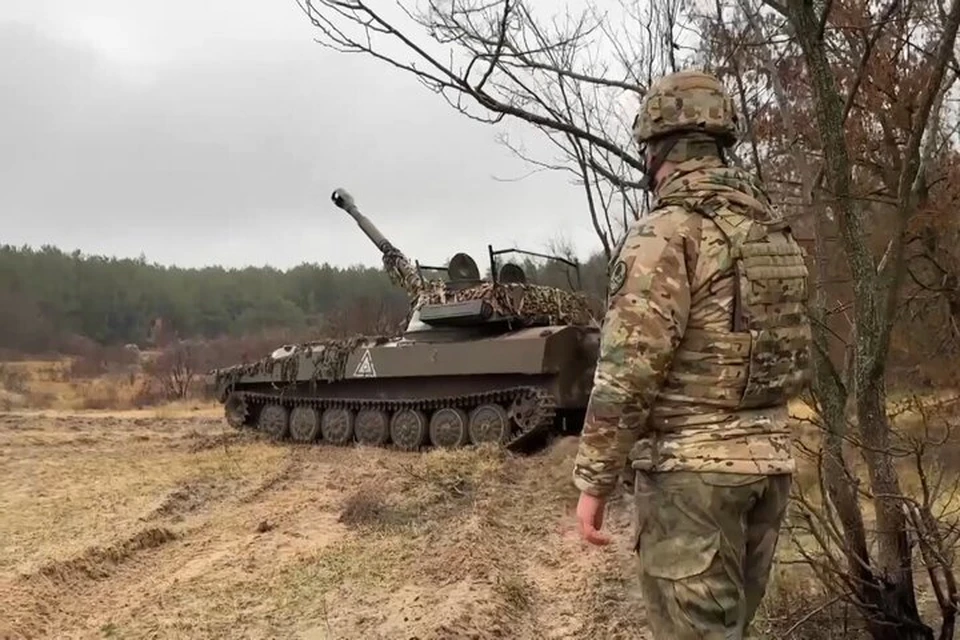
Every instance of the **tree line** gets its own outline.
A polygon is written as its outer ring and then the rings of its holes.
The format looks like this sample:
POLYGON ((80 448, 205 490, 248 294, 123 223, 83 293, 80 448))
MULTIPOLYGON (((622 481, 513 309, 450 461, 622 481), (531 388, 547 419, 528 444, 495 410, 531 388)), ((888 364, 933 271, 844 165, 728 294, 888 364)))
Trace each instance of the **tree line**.
MULTIPOLYGON (((22 353, 75 352, 78 341, 110 346, 132 343, 145 347, 171 338, 204 339, 245 336, 280 329, 297 334, 320 335, 392 330, 409 309, 406 294, 392 284, 380 268, 362 266, 342 267, 307 262, 286 270, 269 267, 226 268, 218 266, 191 269, 147 263, 146 258, 119 258, 64 251, 51 245, 37 248, 0 245, 0 349, 22 353)), ((525 260, 521 263, 532 280, 577 289, 577 279, 560 266, 525 260)), ((604 264, 596 255, 582 270, 584 286, 594 292, 603 287, 604 264)))
POLYGON ((210 338, 253 333, 276 327, 303 329, 318 325, 331 313, 365 299, 384 300, 391 309, 406 308, 405 294, 393 287, 381 269, 360 266, 343 268, 324 264, 302 264, 285 271, 268 266, 231 269, 216 266, 190 269, 148 263, 145 258, 132 259, 70 253, 48 245, 40 248, 1 246, 0 251, 0 347, 26 352, 61 349, 71 338, 82 337, 103 345, 134 343, 142 346, 156 340, 158 332, 174 333, 181 338, 210 338))

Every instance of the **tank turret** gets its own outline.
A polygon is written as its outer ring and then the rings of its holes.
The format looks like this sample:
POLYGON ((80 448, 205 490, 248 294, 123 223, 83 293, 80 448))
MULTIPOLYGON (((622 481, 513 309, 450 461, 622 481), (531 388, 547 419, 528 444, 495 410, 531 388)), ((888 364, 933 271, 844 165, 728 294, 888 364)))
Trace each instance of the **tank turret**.
MULTIPOLYGON (((406 290, 411 298, 412 307, 406 334, 458 327, 460 335, 466 329, 487 332, 495 325, 522 326, 545 326, 555 324, 587 325, 596 323, 583 296, 563 289, 528 283, 520 266, 508 262, 499 272, 496 268, 494 256, 506 251, 495 251, 489 246, 492 281, 483 280, 473 259, 463 252, 454 255, 447 267, 423 267, 412 262, 387 239, 358 209, 352 196, 342 188, 334 191, 331 197, 334 204, 348 213, 383 254, 383 264, 392 282, 406 290), (446 272, 447 280, 426 280, 421 273, 421 267, 446 272)), ((559 258, 519 251, 547 258, 559 258)))

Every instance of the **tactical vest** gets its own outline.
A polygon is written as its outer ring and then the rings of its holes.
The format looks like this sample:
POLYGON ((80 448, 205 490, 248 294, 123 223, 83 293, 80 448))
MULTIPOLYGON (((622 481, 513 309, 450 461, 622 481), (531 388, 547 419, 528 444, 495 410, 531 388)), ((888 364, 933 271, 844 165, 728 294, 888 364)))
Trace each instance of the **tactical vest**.
POLYGON ((808 379, 811 333, 805 307, 808 291, 808 274, 803 251, 785 224, 778 227, 763 224, 731 210, 723 203, 716 208, 700 205, 694 210, 716 223, 728 242, 734 273, 734 304, 731 328, 725 332, 688 327, 675 355, 664 389, 667 398, 733 410, 752 409, 782 405, 801 391, 808 379))

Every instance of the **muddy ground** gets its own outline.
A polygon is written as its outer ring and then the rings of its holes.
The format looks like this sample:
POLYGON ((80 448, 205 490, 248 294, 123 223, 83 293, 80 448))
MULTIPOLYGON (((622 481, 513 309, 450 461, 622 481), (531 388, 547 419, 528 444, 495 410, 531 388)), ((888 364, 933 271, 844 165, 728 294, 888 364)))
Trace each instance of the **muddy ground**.
POLYGON ((517 457, 490 450, 409 454, 384 450, 278 445, 234 432, 213 411, 185 414, 0 414, 0 638, 399 638, 644 638, 644 614, 628 551, 629 511, 624 502, 614 504, 607 525, 618 543, 607 549, 586 548, 575 536, 572 514, 577 495, 569 480, 576 440, 568 437, 533 455, 517 457))

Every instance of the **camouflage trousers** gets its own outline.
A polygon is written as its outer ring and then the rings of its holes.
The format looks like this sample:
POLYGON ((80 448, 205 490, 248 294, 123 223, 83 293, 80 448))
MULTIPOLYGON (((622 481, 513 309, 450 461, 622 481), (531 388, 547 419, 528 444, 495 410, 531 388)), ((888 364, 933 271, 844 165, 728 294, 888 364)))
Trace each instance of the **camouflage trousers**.
POLYGON ((788 500, 791 478, 788 474, 772 476, 690 472, 638 473, 635 480, 634 493, 637 514, 635 548, 640 557, 641 581, 650 627, 656 640, 743 640, 765 592, 788 500))

